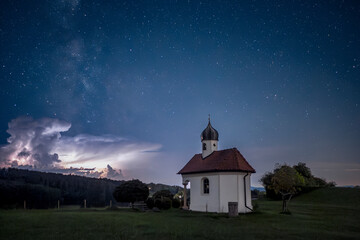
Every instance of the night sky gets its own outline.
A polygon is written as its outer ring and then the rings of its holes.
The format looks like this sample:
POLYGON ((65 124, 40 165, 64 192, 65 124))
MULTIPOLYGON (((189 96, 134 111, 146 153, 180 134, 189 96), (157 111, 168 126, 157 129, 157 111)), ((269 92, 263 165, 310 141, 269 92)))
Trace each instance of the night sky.
POLYGON ((138 178, 142 181, 181 185, 181 177, 176 174, 194 154, 201 152, 200 134, 207 124, 210 113, 212 126, 219 131, 219 149, 237 147, 257 172, 252 177, 252 186, 260 186, 258 179, 267 171, 271 171, 277 163, 295 164, 303 161, 311 168, 314 175, 334 181, 339 185, 360 185, 360 3, 355 1, 111 1, 50 0, 46 1, 2 1, 0 5, 0 166, 11 166, 118 179, 138 178))

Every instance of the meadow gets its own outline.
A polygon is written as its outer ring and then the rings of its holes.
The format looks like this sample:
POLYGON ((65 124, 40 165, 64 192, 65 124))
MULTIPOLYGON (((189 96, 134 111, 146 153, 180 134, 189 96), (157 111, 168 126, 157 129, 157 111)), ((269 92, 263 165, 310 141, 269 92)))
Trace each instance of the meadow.
POLYGON ((108 240, 113 239, 360 239, 360 189, 340 188, 328 188, 314 191, 295 198, 290 204, 291 215, 279 214, 281 207, 281 201, 258 200, 254 202, 258 205, 258 210, 254 213, 231 218, 224 214, 204 213, 199 213, 174 209, 158 212, 140 212, 129 209, 110 210, 102 209, 80 209, 16 210, 0 210, 0 239, 49 239, 53 240, 60 239, 75 239, 79 240, 104 239, 108 240))

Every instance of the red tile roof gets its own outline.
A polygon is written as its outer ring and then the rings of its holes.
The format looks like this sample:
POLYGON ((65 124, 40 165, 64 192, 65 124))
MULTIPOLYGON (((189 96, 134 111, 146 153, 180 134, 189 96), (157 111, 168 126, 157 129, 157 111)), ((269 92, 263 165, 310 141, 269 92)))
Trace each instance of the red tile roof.
POLYGON ((246 160, 242 155, 236 148, 231 148, 233 149, 228 149, 219 151, 215 151, 205 158, 203 159, 201 154, 195 154, 191 160, 177 173, 179 174, 185 174, 207 172, 248 172, 255 173, 255 171, 246 160))

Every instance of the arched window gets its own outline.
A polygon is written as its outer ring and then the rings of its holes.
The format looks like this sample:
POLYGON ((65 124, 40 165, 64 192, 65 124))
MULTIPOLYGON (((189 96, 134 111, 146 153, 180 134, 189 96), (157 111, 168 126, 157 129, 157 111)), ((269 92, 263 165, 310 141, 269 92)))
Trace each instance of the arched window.
POLYGON ((209 179, 208 178, 204 178, 203 181, 203 193, 205 194, 209 194, 209 179))
POLYGON ((203 143, 203 150, 206 150, 206 143, 203 143))

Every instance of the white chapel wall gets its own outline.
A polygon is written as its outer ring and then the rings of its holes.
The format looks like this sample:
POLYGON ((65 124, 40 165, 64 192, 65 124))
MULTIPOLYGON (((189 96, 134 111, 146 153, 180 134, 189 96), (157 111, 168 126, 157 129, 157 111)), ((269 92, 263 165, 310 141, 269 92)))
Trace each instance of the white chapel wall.
POLYGON ((239 213, 244 213, 251 212, 252 207, 251 200, 251 182, 250 184, 251 178, 251 174, 248 174, 246 177, 246 187, 245 185, 246 191, 246 205, 251 209, 246 208, 245 204, 244 187, 244 175, 245 177, 246 173, 241 173, 239 176, 238 182, 239 186, 239 200, 238 209, 239 213))
MULTIPOLYGON (((211 173, 183 175, 183 181, 189 181, 191 186, 190 191, 190 210, 196 211, 221 212, 228 212, 228 202, 238 202, 238 212, 243 213, 252 211, 245 207, 244 184, 244 176, 247 174, 242 172, 230 173, 223 172, 219 173, 211 173), (209 194, 203 194, 202 178, 208 177, 210 189, 209 194)), ((247 206, 252 209, 251 198, 250 178, 251 174, 246 177, 246 192, 247 206)))
POLYGON ((220 212, 228 212, 228 202, 238 202, 239 195, 238 192, 238 181, 237 183, 238 176, 237 174, 225 173, 219 175, 220 177, 220 212))
MULTIPOLYGON (((246 190, 247 206, 251 209, 253 209, 251 195, 251 174, 249 174, 246 178, 246 190)), ((246 212, 251 212, 251 210, 247 209, 246 208, 246 212)))
POLYGON ((187 175, 183 178, 190 181, 191 188, 190 189, 190 210, 196 211, 200 211, 205 212, 205 211, 212 212, 219 212, 219 176, 216 174, 207 173, 209 174, 197 174, 187 175), (204 194, 203 192, 202 179, 205 177, 209 179, 209 194, 204 194))

